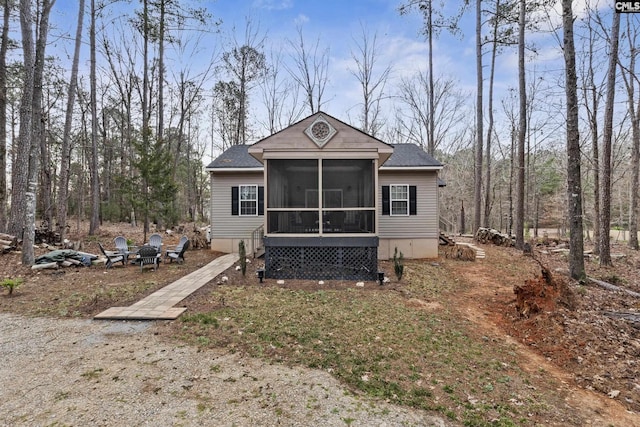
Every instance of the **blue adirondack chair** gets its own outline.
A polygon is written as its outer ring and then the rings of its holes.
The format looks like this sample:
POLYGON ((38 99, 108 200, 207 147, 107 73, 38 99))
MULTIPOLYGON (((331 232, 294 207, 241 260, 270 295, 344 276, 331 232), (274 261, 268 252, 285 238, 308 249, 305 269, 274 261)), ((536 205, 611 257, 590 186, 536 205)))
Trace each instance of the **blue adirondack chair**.
POLYGON ((160 234, 154 233, 149 238, 149 245, 155 247, 159 253, 163 252, 162 251, 162 237, 160 234))

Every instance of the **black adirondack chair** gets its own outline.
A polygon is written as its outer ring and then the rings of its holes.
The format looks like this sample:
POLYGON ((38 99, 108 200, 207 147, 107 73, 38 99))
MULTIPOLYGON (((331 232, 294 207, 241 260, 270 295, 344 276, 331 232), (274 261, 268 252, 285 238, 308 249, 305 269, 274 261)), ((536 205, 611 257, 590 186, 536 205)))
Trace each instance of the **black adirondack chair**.
POLYGON ((149 265, 153 266, 154 272, 159 267, 160 259, 161 255, 157 248, 149 245, 145 245, 140 248, 134 261, 134 263, 140 265, 142 272, 145 265, 149 265))
POLYGON ((185 262, 184 261, 184 253, 186 252, 190 245, 190 240, 186 240, 182 245, 181 247, 176 248, 176 250, 169 250, 166 252, 165 259, 169 259, 170 264, 174 259, 179 263, 185 262))

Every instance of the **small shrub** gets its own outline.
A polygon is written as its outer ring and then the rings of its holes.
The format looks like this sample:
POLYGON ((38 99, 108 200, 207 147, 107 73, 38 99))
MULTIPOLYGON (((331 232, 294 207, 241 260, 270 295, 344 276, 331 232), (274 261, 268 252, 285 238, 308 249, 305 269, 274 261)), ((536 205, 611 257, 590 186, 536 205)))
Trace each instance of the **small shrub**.
POLYGON ((246 252, 244 240, 241 240, 239 244, 239 250, 240 264, 242 275, 245 276, 246 272, 246 252))
POLYGON ((12 278, 7 278, 0 282, 0 286, 1 286, 8 289, 8 295, 12 295, 13 291, 17 288, 23 283, 23 279, 22 278, 10 279, 12 278))
POLYGON ((396 246, 395 248, 393 259, 394 269, 394 271, 397 279, 399 282, 402 278, 404 269, 403 253, 400 251, 398 255, 398 250, 396 246))

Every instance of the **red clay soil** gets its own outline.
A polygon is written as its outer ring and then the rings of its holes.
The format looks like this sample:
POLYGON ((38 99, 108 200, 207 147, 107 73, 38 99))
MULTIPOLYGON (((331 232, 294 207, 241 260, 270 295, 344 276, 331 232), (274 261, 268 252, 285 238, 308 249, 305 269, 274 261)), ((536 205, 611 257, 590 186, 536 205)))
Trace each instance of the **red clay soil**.
MULTIPOLYGON (((542 369, 565 384, 569 396, 568 403, 591 412, 606 425, 640 425, 640 345, 640 328, 630 322, 605 316, 604 312, 640 312, 640 299, 590 285, 581 285, 571 281, 560 272, 567 269, 567 261, 562 252, 554 253, 543 247, 536 247, 533 258, 514 249, 474 243, 486 251, 486 259, 469 262, 446 260, 441 261, 455 274, 459 274, 469 285, 466 291, 454 296, 457 307, 483 330, 517 344, 519 354, 531 363, 523 363, 524 368, 534 372, 542 369)), ((614 267, 603 269, 594 261, 587 260, 587 274, 602 280, 616 278, 627 290, 639 291, 637 272, 640 265, 640 254, 617 245, 614 249, 622 254, 614 267)))

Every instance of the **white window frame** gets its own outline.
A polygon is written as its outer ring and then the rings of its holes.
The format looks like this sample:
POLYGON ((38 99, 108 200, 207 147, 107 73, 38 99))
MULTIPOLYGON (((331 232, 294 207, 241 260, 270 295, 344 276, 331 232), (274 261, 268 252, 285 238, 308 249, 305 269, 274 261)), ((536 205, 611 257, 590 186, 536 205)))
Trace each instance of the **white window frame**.
POLYGON ((390 216, 409 216, 410 212, 409 203, 410 203, 409 184, 391 184, 389 187, 389 210, 390 216), (396 198, 393 190, 399 187, 404 187, 406 196, 405 198, 396 198), (400 212, 394 213, 394 206, 396 202, 405 202, 405 211, 401 213, 400 212))
MULTIPOLYGON (((253 184, 249 185, 239 185, 238 190, 238 201, 239 205, 238 208, 238 212, 239 216, 258 216, 258 185, 253 184), (244 198, 243 189, 248 187, 253 188, 253 192, 254 198, 244 198), (248 210, 251 206, 251 203, 253 203, 254 213, 246 213, 243 209, 243 202, 248 210)), ((248 194, 251 195, 251 193, 248 194)))

